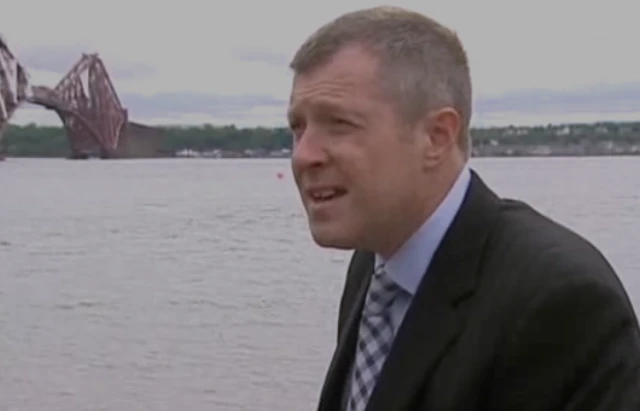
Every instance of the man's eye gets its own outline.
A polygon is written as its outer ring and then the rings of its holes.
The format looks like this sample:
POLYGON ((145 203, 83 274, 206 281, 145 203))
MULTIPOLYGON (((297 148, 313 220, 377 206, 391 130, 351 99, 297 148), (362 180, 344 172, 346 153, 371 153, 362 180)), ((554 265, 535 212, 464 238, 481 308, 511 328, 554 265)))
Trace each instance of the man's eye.
POLYGON ((289 127, 291 131, 295 136, 299 136, 304 130, 304 126, 303 122, 299 121, 294 121, 290 122, 289 127))
POLYGON ((335 118, 333 119, 332 120, 332 124, 340 125, 344 126, 351 125, 351 123, 346 120, 339 118, 335 118))
POLYGON ((355 127, 353 123, 343 118, 336 117, 338 118, 330 118, 328 124, 327 130, 330 134, 338 136, 348 135, 353 133, 355 127))
POLYGON ((351 122, 342 118, 332 118, 329 123, 329 127, 334 130, 341 132, 350 131, 355 126, 351 122))

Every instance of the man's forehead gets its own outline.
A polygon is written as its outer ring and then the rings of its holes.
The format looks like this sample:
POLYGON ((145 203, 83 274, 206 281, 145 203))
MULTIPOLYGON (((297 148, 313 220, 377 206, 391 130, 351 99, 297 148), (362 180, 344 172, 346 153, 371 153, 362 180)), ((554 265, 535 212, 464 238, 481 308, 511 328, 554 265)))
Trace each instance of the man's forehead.
POLYGON ((294 77, 293 86, 290 95, 289 102, 290 106, 302 107, 312 105, 328 106, 331 105, 339 105, 349 101, 364 99, 374 99, 379 96, 380 92, 379 83, 376 78, 372 78, 365 75, 360 75, 356 72, 343 71, 331 73, 318 73, 312 76, 303 75, 294 77))
POLYGON ((301 72, 296 73, 296 77, 305 78, 326 75, 344 75, 354 73, 359 73, 362 75, 372 75, 378 71, 379 59, 366 49, 358 45, 349 45, 343 47, 331 55, 318 61, 316 65, 308 67, 301 72))
POLYGON ((341 74, 312 77, 302 77, 295 79, 293 85, 291 93, 291 98, 295 100, 304 101, 318 97, 345 97, 366 89, 369 84, 354 73, 345 75, 341 74))
POLYGON ((328 88, 308 93, 292 93, 289 104, 288 115, 293 116, 301 115, 306 112, 310 113, 314 112, 318 114, 323 113, 353 113, 362 111, 372 104, 375 99, 371 93, 364 92, 355 88, 348 87, 338 88, 340 87, 328 88))
POLYGON ((358 46, 349 46, 343 48, 317 67, 303 72, 294 74, 289 102, 290 113, 295 112, 309 108, 325 110, 343 109, 347 106, 356 105, 361 105, 363 100, 376 100, 381 94, 378 59, 366 50, 358 46))

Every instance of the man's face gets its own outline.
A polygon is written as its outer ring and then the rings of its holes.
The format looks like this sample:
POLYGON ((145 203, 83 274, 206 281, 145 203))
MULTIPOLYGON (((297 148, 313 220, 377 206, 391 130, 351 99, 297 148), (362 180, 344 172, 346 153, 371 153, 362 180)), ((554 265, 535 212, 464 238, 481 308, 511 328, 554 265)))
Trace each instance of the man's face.
POLYGON ((312 237, 320 246, 347 249, 370 249, 378 246, 403 213, 410 213, 415 207, 417 191, 423 182, 422 171, 423 156, 418 137, 414 138, 413 131, 398 118, 396 107, 382 93, 377 60, 361 48, 349 47, 340 51, 326 64, 306 74, 295 76, 291 97, 289 119, 294 136, 292 170, 307 216, 312 237))

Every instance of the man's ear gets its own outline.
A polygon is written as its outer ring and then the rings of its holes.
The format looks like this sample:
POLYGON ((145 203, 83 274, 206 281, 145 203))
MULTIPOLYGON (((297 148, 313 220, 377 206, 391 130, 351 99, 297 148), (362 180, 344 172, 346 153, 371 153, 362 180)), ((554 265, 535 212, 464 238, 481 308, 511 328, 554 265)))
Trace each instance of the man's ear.
POLYGON ((448 154, 459 144, 459 137, 461 126, 461 118, 457 111, 450 107, 446 107, 429 112, 425 118, 423 125, 424 138, 426 139, 424 146, 423 145, 424 153, 425 167, 431 168, 439 164, 446 159, 448 154))

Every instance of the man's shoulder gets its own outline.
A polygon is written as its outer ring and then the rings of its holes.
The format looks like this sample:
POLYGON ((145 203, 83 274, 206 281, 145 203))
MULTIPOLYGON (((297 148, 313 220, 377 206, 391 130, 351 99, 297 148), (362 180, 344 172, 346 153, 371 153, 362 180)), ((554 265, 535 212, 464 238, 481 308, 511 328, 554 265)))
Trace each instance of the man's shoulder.
POLYGON ((599 249, 577 232, 553 220, 521 201, 505 200, 501 202, 498 221, 488 243, 487 264, 481 273, 480 302, 473 308, 473 337, 480 334, 491 341, 484 345, 495 347, 489 354, 494 362, 494 391, 489 408, 512 409, 542 409, 555 408, 570 398, 573 404, 593 405, 594 409, 604 409, 603 404, 612 400, 611 394, 615 392, 620 398, 619 404, 633 400, 638 380, 639 343, 638 322, 630 301, 616 273, 599 249), (517 378, 525 368, 531 377, 524 380, 517 378), (510 396, 504 392, 520 392, 519 396, 510 396), (576 379, 575 369, 581 369, 580 378, 576 379), (537 395, 543 391, 548 392, 546 396, 537 395), (589 401, 583 399, 591 395, 589 401))
POLYGON ((526 286, 549 280, 556 281, 566 275, 574 275, 584 278, 590 277, 608 282, 616 279, 611 266, 597 247, 576 231, 544 214, 523 200, 500 197, 474 172, 466 199, 461 208, 452 229, 454 230, 450 238, 455 238, 455 242, 446 243, 447 250, 462 246, 473 252, 482 254, 483 267, 495 272, 488 277, 521 277, 526 286))
POLYGON ((595 281, 604 284, 620 286, 619 280, 608 260, 598 248, 584 236, 576 231, 544 214, 522 200, 501 199, 499 217, 487 244, 488 256, 493 262, 507 270, 521 271, 528 274, 526 282, 537 281, 542 282, 571 280, 595 281))
MULTIPOLYGON (((621 321, 637 324, 631 301, 618 275, 601 251, 584 236, 547 216, 522 201, 508 199, 501 200, 499 215, 485 245, 478 275, 477 292, 478 297, 475 311, 481 318, 499 318, 498 324, 493 329, 498 334, 511 331, 526 318, 534 318, 532 325, 541 330, 553 328, 550 324, 568 324, 575 319, 566 307, 596 307, 616 314, 621 321), (564 317, 550 320, 555 315, 564 317)), ((492 329, 485 320, 484 331, 492 329)))

